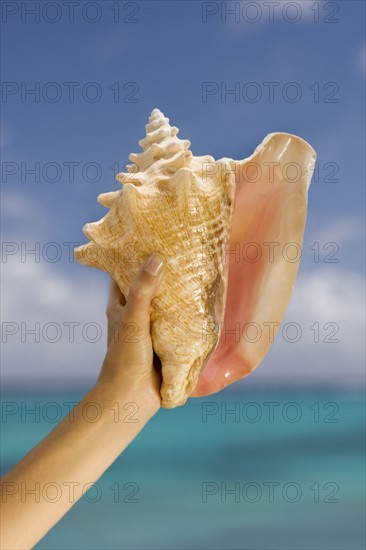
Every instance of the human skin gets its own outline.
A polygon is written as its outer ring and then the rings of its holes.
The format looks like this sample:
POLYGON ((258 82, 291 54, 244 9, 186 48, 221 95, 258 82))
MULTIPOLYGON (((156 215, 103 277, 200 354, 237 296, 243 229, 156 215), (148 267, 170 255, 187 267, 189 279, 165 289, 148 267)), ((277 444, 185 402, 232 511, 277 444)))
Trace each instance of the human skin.
POLYGON ((154 253, 139 271, 130 287, 127 303, 116 283, 112 280, 107 311, 108 325, 108 348, 99 377, 95 385, 66 417, 34 448, 13 468, 1 479, 1 532, 0 545, 3 550, 19 550, 32 548, 72 506, 82 495, 83 486, 97 480, 136 436, 149 420, 160 409, 160 374, 154 366, 154 355, 150 334, 150 304, 164 276, 164 262, 161 256, 154 253), (42 490, 48 483, 62 489, 56 502, 50 502, 56 491, 47 493, 48 498, 42 497, 42 490), (39 487, 39 499, 26 491, 39 487), (134 422, 125 422, 132 406, 134 422), (95 422, 89 419, 96 409, 99 413, 95 422), (88 416, 84 411, 94 411, 88 416), (116 406, 120 414, 116 414, 116 406))

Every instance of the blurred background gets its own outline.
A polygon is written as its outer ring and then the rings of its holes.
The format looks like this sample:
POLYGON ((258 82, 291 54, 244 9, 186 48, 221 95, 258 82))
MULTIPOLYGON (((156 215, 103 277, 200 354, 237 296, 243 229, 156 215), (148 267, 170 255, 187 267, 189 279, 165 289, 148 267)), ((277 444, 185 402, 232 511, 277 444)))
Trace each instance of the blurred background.
POLYGON ((309 211, 298 281, 284 322, 291 332, 281 331, 258 371, 218 394, 189 401, 184 408, 160 411, 134 442, 37 547, 47 549, 153 549, 157 548, 364 549, 364 195, 365 3, 360 1, 235 2, 155 1, 2 2, 2 122, 2 258, 2 471, 6 471, 40 440, 96 380, 105 350, 105 309, 109 278, 103 273, 73 263, 72 249, 85 241, 81 226, 104 215, 106 210, 95 201, 99 193, 120 188, 114 176, 124 168, 129 152, 136 152, 151 110, 158 106, 180 130, 180 137, 191 139, 193 154, 240 159, 249 156, 268 132, 281 131, 297 134, 309 141, 319 155, 309 196, 309 211))

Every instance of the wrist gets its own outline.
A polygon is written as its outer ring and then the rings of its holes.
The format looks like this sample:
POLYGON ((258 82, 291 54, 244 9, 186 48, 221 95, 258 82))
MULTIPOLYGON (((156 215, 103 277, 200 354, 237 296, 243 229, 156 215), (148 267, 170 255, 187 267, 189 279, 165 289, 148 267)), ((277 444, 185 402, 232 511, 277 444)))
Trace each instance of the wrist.
POLYGON ((133 423, 138 422, 146 423, 149 419, 157 413, 161 406, 161 401, 159 389, 153 384, 147 384, 140 380, 126 382, 122 379, 112 380, 103 377, 98 379, 92 391, 93 395, 93 399, 100 403, 100 407, 106 411, 112 411, 114 417, 120 418, 124 421, 133 423))

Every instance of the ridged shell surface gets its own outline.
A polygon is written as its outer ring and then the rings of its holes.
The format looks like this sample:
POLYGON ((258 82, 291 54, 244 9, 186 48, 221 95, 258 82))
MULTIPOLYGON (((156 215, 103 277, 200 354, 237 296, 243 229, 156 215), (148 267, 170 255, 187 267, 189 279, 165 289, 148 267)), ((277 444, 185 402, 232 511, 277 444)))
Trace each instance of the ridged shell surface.
POLYGON ((189 149, 191 142, 177 138, 178 129, 172 126, 160 110, 154 108, 146 128, 146 136, 139 143, 143 152, 128 156, 132 163, 118 178, 123 186, 121 190, 101 195, 97 200, 111 209, 103 219, 84 226, 84 232, 91 242, 76 249, 75 257, 81 263, 102 269, 110 273, 127 299, 130 284, 140 267, 153 251, 159 252, 166 260, 164 280, 151 305, 151 331, 153 346, 162 363, 162 406, 169 408, 184 404, 197 382, 200 372, 218 344, 220 329, 210 331, 211 337, 207 337, 206 327, 210 325, 220 326, 224 316, 228 276, 225 258, 232 223, 235 193, 235 179, 228 160, 215 161, 211 156, 194 157, 189 149))

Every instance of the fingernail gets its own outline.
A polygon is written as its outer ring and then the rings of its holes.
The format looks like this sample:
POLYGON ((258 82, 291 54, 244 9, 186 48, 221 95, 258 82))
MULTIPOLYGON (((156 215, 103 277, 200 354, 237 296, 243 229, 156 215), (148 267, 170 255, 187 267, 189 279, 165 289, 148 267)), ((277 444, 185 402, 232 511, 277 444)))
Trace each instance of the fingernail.
POLYGON ((144 270, 153 276, 157 276, 161 271, 164 263, 164 261, 163 257, 159 254, 155 252, 154 252, 147 261, 144 270))

